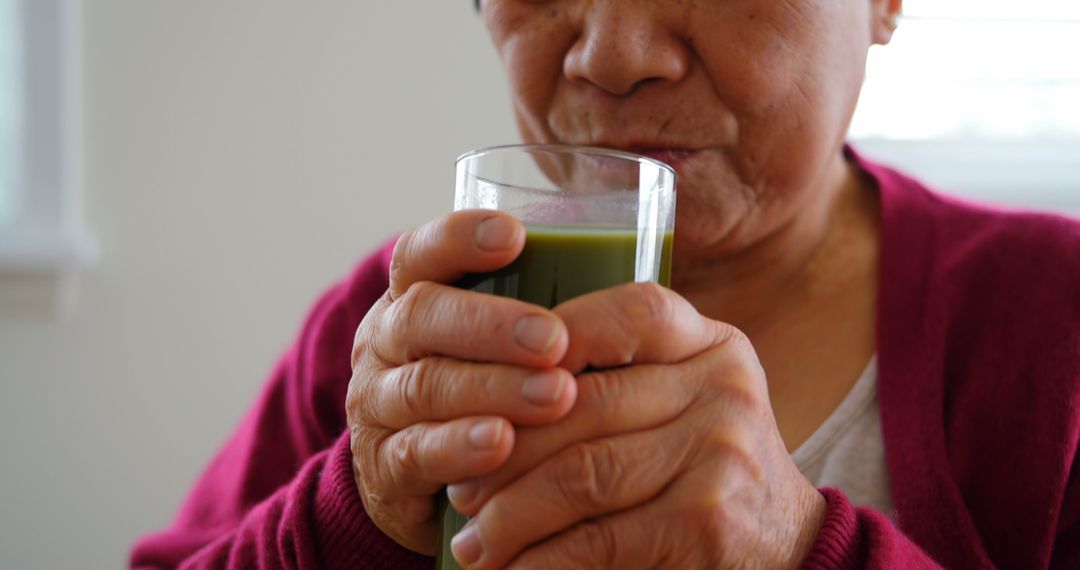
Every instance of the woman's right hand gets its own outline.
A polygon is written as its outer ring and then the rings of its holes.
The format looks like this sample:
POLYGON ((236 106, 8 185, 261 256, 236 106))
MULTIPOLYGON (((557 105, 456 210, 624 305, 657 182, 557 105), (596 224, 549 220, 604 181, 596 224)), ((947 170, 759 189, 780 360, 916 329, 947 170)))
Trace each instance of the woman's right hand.
POLYGON ((522 250, 526 236, 523 225, 509 215, 493 211, 473 210, 453 213, 403 235, 394 250, 388 291, 370 310, 357 330, 352 355, 353 375, 348 389, 347 410, 355 477, 367 515, 386 534, 410 550, 429 555, 435 554, 438 528, 434 497, 445 485, 491 473, 505 462, 514 446, 514 425, 544 425, 567 415, 576 398, 576 381, 570 373, 556 366, 567 350, 568 336, 564 323, 550 311, 528 303, 454 288, 451 284, 468 273, 493 271, 512 262, 522 250))

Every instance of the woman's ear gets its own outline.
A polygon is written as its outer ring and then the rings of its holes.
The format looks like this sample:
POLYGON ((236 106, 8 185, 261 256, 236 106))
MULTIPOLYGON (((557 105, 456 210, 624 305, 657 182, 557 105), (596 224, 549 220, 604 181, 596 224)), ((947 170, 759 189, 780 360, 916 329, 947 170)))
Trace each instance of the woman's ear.
POLYGON ((871 0, 870 22, 872 43, 880 45, 885 45, 889 43, 898 24, 898 20, 902 12, 902 0, 871 0))

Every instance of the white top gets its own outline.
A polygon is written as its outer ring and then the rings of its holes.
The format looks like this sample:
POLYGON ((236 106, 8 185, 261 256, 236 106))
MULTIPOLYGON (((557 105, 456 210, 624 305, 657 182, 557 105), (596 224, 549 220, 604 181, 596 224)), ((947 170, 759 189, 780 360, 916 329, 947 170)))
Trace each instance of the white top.
POLYGON ((875 356, 840 405, 810 437, 792 455, 792 459, 805 477, 817 487, 832 487, 842 490, 853 504, 873 508, 892 518, 892 502, 885 457, 879 410, 876 397, 877 369, 875 356))

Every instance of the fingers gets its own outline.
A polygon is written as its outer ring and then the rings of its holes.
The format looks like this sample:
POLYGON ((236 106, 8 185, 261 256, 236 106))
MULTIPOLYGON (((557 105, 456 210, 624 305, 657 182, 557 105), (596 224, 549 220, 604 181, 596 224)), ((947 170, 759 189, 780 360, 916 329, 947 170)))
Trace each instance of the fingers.
POLYGON ((557 568, 563 569, 640 568, 799 568, 817 537, 827 507, 824 498, 798 471, 785 452, 781 452, 788 469, 774 465, 767 476, 785 478, 781 471, 790 470, 789 481, 764 487, 762 479, 746 472, 733 457, 713 457, 703 463, 691 464, 658 494, 643 504, 580 523, 526 549, 506 567, 515 570, 557 568), (786 484, 795 484, 803 489, 795 491, 784 491, 786 484))
POLYGON ((391 262, 389 294, 391 300, 396 300, 415 283, 426 281, 449 283, 461 278, 465 273, 493 271, 508 264, 517 257, 524 245, 526 231, 520 221, 505 213, 488 210, 468 210, 449 214, 402 235, 395 247, 391 262))
POLYGON ((576 398, 577 382, 568 372, 559 368, 537 370, 504 365, 469 363, 441 357, 428 357, 387 371, 382 378, 367 383, 370 392, 362 397, 366 423, 397 430, 424 421, 444 421, 456 418, 480 415, 502 416, 515 425, 535 425, 553 422, 569 412, 576 398))
POLYGON ((430 496, 447 483, 479 475, 496 468, 505 460, 513 446, 514 435, 512 427, 505 419, 496 417, 471 417, 441 423, 431 422, 419 423, 400 431, 358 430, 353 441, 353 452, 363 481, 381 481, 394 489, 370 489, 371 492, 389 497, 430 496))
POLYGON ((608 368, 637 363, 676 363, 691 357, 739 333, 734 327, 704 318, 681 296, 659 285, 648 283, 635 283, 621 286, 572 299, 552 310, 565 322, 570 335, 569 348, 559 365, 576 373, 589 367, 608 368))
POLYGON ((395 433, 388 430, 365 428, 352 428, 351 448, 365 512, 385 533, 413 551, 432 554, 437 533, 432 495, 448 482, 490 471, 504 461, 513 445, 514 434, 510 425, 503 418, 475 417, 443 423, 421 423, 395 433))
POLYGON ((577 444, 561 452, 496 494, 465 529, 454 539, 453 548, 456 557, 471 568, 501 568, 529 546, 587 519, 622 510, 648 501, 657 495, 671 482, 686 463, 688 451, 682 427, 673 423, 661 429, 577 444))
POLYGON ((540 427, 516 429, 514 450, 509 458, 497 471, 470 481, 463 481, 450 487, 451 499, 458 511, 468 515, 476 514, 489 498, 505 486, 555 454, 575 443, 655 428, 668 423, 681 415, 693 403, 696 393, 694 379, 688 377, 690 370, 654 365, 643 365, 588 374, 578 377, 576 400, 569 414, 558 422, 540 427))
POLYGON ((508 264, 519 254, 524 243, 524 226, 510 215, 493 211, 476 210, 459 212, 441 218, 404 235, 395 248, 388 291, 368 313, 356 331, 351 364, 357 369, 365 362, 375 365, 368 368, 385 368, 406 363, 431 355, 455 357, 463 360, 496 362, 538 368, 551 367, 561 359, 568 339, 563 323, 549 311, 534 305, 515 300, 459 290, 444 283, 459 279, 467 272, 490 271, 508 264))
POLYGON ((403 484, 406 491, 411 490, 419 494, 430 495, 447 483, 478 475, 494 469, 505 460, 513 446, 513 429, 505 419, 496 417, 482 417, 460 419, 442 423, 419 423, 397 432, 386 441, 382 449, 384 465, 388 467, 390 479, 403 482, 412 479, 417 485, 411 489, 403 484))
POLYGON ((516 300, 456 289, 452 287, 426 281, 417 283, 373 320, 367 348, 387 364, 403 364, 431 355, 454 357, 463 360, 494 362, 540 368, 553 366, 565 354, 568 338, 565 326, 556 316, 540 307, 516 300))
POLYGON ((674 551, 673 546, 686 541, 687 537, 675 537, 669 527, 659 522, 663 515, 660 508, 653 502, 603 518, 584 522, 528 549, 506 566, 507 570, 537 570, 555 568, 570 570, 590 570, 636 568, 668 568, 719 567, 704 561, 690 562, 690 557, 674 551))

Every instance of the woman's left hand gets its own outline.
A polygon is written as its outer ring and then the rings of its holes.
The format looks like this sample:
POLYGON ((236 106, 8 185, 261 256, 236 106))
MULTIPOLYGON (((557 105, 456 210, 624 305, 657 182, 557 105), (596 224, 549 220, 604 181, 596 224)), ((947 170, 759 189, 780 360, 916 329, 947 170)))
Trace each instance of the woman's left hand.
POLYGON ((460 512, 476 516, 454 540, 454 554, 467 568, 637 568, 798 567, 812 546, 826 509, 824 499, 792 462, 778 431, 770 405, 764 373, 749 340, 733 326, 703 318, 678 294, 653 284, 632 284, 581 297, 554 309, 569 327, 570 347, 562 366, 580 375, 577 405, 565 419, 551 426, 520 430, 511 459, 494 475, 450 486, 451 499, 460 512))

